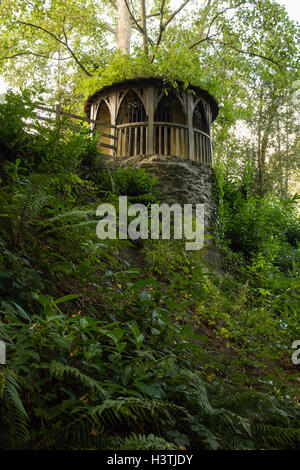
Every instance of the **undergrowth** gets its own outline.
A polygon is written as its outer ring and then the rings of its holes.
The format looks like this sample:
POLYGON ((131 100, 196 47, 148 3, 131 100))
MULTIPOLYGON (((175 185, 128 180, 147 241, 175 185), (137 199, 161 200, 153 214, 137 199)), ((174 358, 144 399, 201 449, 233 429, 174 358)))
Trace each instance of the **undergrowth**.
POLYGON ((113 174, 104 174, 94 169, 93 162, 100 158, 95 141, 88 136, 85 128, 70 129, 70 123, 40 125, 34 119, 32 101, 27 93, 22 96, 8 94, 6 103, 0 105, 1 210, 0 266, 0 337, 7 346, 7 364, 0 366, 0 449, 15 449, 293 449, 300 449, 298 370, 290 361, 292 342, 299 337, 299 253, 300 225, 296 213, 296 198, 280 201, 270 197, 260 198, 244 191, 244 183, 219 178, 221 200, 215 238, 223 259, 222 272, 214 273, 205 262, 205 249, 200 252, 186 252, 182 241, 149 240, 141 247, 124 240, 98 240, 95 234, 97 205, 101 202, 116 202, 117 195, 127 195, 130 202, 151 202, 159 199, 155 181, 143 171, 123 170, 113 174), (35 128, 28 131, 28 122, 35 128))

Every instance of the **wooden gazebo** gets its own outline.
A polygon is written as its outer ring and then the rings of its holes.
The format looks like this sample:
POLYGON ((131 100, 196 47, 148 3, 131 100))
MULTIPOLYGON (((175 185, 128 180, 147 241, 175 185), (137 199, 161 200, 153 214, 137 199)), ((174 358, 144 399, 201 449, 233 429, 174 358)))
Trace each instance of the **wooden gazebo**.
POLYGON ((158 78, 139 78, 141 79, 127 80, 104 87, 89 97, 85 104, 85 112, 89 118, 97 122, 92 124, 93 129, 99 133, 99 145, 103 153, 110 156, 167 155, 190 159, 213 165, 211 133, 211 125, 218 113, 218 105, 215 99, 206 91, 198 87, 190 86, 188 92, 184 91, 181 83, 175 88, 158 78))

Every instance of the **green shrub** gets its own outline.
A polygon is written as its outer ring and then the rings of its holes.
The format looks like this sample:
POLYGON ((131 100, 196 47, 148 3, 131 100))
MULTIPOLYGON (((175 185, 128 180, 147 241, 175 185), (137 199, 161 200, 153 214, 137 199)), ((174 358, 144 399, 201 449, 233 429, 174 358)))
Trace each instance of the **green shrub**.
POLYGON ((103 190, 108 191, 117 196, 127 196, 131 202, 138 202, 147 204, 157 202, 159 195, 157 187, 157 179, 146 173, 144 169, 127 168, 125 169, 120 168, 113 172, 108 170, 101 173, 100 176, 100 186, 103 190))

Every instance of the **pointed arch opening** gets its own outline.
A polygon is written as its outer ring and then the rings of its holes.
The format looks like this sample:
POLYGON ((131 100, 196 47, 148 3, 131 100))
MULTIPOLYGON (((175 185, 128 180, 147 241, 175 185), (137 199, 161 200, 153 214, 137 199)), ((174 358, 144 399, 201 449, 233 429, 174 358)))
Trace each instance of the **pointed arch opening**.
POLYGON ((204 106, 201 100, 200 100, 197 105, 194 111, 193 116, 193 128, 200 130, 208 134, 209 132, 209 128, 205 110, 204 106))
POLYGON ((141 100, 137 94, 131 89, 125 96, 122 101, 121 105, 119 109, 117 120, 117 124, 121 124, 139 122, 143 122, 148 121, 148 117, 146 113, 145 108, 141 100))
POLYGON ((207 164, 211 164, 212 153, 211 144, 209 134, 210 133, 208 121, 207 116, 203 102, 200 100, 196 106, 193 114, 194 152, 194 159, 207 164))
POLYGON ((156 154, 184 157, 184 158, 188 156, 188 140, 187 117, 182 105, 180 101, 174 92, 172 92, 167 95, 164 95, 159 102, 154 114, 154 134, 155 142, 154 146, 156 154))
POLYGON ((186 115, 183 109, 182 105, 180 101, 174 92, 172 92, 167 95, 164 95, 159 102, 155 112, 154 121, 157 122, 165 122, 181 124, 186 125, 187 123, 186 115))
MULTIPOLYGON (((110 128, 104 125, 100 124, 96 124, 96 132, 99 133, 98 142, 99 147, 106 148, 104 154, 112 154, 108 146, 112 146, 113 140, 109 136, 111 132, 110 128)), ((99 105, 97 113, 96 120, 104 123, 111 124, 111 115, 110 111, 106 102, 102 99, 99 105)))
POLYGON ((148 120, 148 117, 143 103, 137 94, 133 90, 129 90, 124 97, 120 106, 117 117, 117 155, 122 156, 129 156, 142 155, 147 153, 148 120))

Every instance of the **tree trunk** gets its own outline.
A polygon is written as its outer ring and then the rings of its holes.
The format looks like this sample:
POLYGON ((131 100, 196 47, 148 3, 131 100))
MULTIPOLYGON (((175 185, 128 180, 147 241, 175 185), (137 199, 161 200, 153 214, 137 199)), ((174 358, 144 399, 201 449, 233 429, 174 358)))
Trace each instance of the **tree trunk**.
POLYGON ((145 0, 141 0, 141 19, 143 31, 142 37, 143 43, 143 50, 147 55, 148 53, 148 44, 147 33, 146 14, 146 9, 145 0))
POLYGON ((119 50, 124 54, 129 54, 130 50, 130 41, 132 24, 130 14, 127 7, 125 0, 117 0, 118 19, 116 37, 116 46, 117 50, 119 50))
POLYGON ((264 195, 265 191, 266 161, 267 151, 276 113, 278 105, 276 99, 274 99, 269 106, 264 107, 262 101, 263 95, 261 92, 260 98, 260 102, 258 120, 258 147, 257 152, 258 174, 258 193, 262 196, 264 195))

